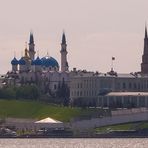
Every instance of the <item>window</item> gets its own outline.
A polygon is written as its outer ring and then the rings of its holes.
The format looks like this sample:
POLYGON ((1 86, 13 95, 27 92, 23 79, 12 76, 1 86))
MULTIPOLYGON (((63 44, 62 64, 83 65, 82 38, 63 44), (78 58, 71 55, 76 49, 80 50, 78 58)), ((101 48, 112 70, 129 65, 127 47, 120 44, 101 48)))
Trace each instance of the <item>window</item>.
POLYGON ((57 88, 56 83, 54 86, 54 90, 58 89, 57 88))
POLYGON ((129 83, 129 89, 133 88, 132 87, 131 83, 129 83))
POLYGON ((117 89, 120 90, 120 83, 118 81, 117 85, 117 89))
POLYGON ((77 86, 78 86, 79 89, 79 82, 77 86))
POLYGON ((79 91, 77 91, 77 96, 79 96, 79 91))
POLYGON ((80 88, 82 88, 82 83, 80 83, 80 88))
POLYGON ((86 91, 84 91, 84 96, 86 96, 86 91))
POLYGON ((134 89, 137 89, 137 86, 135 82, 134 85, 134 89))
POLYGON ((88 90, 87 92, 87 97, 88 95, 88 90))
POLYGON ((140 83, 138 83, 138 90, 140 90, 140 83))
POLYGON ((82 91, 80 91, 80 96, 82 96, 82 91))
POLYGON ((144 96, 140 96, 139 99, 139 106, 141 107, 145 107, 145 97, 144 96))
POLYGON ((123 83, 123 89, 126 89, 126 85, 127 84, 123 83))

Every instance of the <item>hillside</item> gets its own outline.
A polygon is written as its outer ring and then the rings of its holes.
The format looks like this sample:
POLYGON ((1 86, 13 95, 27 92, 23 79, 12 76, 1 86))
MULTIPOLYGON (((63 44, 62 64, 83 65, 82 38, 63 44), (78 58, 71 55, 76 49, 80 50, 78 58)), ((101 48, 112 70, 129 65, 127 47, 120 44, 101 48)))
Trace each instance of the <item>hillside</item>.
POLYGON ((142 121, 140 122, 135 122, 120 124, 112 125, 100 127, 95 129, 96 132, 99 133, 108 133, 112 131, 124 131, 137 130, 135 131, 140 130, 147 130, 148 128, 148 121, 142 121))
POLYGON ((38 102, 36 101, 12 100, 2 100, 1 98, 0 103, 0 118, 14 117, 15 118, 27 118, 40 119, 44 118, 49 117, 62 121, 68 121, 73 118, 75 117, 87 115, 99 114, 100 111, 101 113, 103 112, 99 109, 87 109, 75 108, 65 107, 61 107, 57 105, 50 104, 38 102))

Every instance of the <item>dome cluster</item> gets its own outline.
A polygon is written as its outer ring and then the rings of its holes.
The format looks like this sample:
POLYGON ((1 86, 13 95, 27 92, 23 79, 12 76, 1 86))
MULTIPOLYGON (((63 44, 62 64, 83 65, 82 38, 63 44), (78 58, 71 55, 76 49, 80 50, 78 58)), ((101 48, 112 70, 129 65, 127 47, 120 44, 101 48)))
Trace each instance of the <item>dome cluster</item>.
POLYGON ((20 60, 18 60, 14 57, 12 61, 11 62, 12 65, 25 65, 26 63, 24 59, 23 60, 23 56, 20 60))
MULTIPOLYGON (((37 56, 35 59, 36 50, 35 52, 35 46, 33 34, 34 33, 30 32, 30 37, 28 45, 29 47, 27 50, 27 42, 26 44, 24 52, 24 55, 19 59, 18 60, 15 56, 11 61, 12 69, 12 71, 25 72, 29 72, 29 71, 33 72, 37 72, 55 71, 59 71, 60 66, 59 65, 56 59, 48 55, 48 52, 46 56, 42 57, 37 56)), ((64 31, 62 37, 61 50, 60 49, 61 57, 61 71, 68 71, 69 65, 68 67, 67 56, 67 52, 66 47, 67 49, 66 38, 64 31)))
MULTIPOLYGON (((34 60, 31 61, 31 65, 37 65, 45 67, 58 67, 59 69, 59 65, 57 61, 55 60, 57 59, 53 59, 55 58, 48 56, 46 56, 40 59, 39 57, 38 57, 34 60)), ((11 62, 12 65, 25 65, 26 63, 24 59, 23 60, 23 56, 20 60, 18 60, 14 57, 12 61, 11 62)))

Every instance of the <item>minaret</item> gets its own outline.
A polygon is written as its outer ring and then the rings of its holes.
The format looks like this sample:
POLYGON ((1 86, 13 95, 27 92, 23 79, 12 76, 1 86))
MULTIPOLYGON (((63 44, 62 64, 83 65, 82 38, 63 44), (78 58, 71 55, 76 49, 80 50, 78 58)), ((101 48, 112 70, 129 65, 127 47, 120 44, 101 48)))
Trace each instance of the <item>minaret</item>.
POLYGON ((148 74, 148 37, 147 32, 147 28, 145 25, 145 32, 144 45, 144 50, 142 58, 141 69, 141 73, 144 74, 148 74))
POLYGON ((33 34, 34 33, 30 32, 30 38, 28 46, 29 44, 29 55, 32 61, 33 59, 34 61, 35 55, 36 51, 35 53, 35 47, 33 34))
POLYGON ((61 49, 60 54, 61 52, 61 70, 62 72, 67 71, 68 71, 69 65, 68 67, 67 56, 67 52, 68 54, 67 50, 66 37, 64 31, 62 37, 61 49))

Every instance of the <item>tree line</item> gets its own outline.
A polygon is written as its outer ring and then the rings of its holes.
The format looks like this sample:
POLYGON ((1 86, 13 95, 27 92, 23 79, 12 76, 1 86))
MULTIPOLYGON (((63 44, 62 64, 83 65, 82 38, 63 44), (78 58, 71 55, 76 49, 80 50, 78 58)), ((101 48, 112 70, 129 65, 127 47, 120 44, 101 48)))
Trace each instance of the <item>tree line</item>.
POLYGON ((37 86, 35 85, 23 85, 18 87, 14 86, 4 87, 0 89, 0 98, 5 99, 30 99, 35 100, 39 99, 41 94, 37 86))

